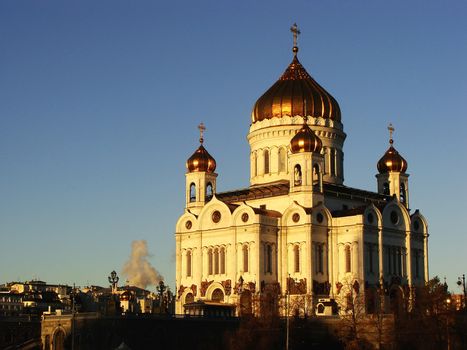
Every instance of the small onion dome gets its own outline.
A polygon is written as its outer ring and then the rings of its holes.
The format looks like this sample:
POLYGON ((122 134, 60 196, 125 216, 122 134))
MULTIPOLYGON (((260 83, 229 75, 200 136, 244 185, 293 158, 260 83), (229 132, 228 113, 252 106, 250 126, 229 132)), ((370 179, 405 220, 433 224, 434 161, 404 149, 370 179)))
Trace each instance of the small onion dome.
POLYGON ((322 87, 311 77, 299 61, 294 50, 294 57, 292 61, 278 81, 261 96, 257 101, 254 106, 251 117, 252 123, 275 117, 305 115, 315 117, 320 117, 337 121, 341 121, 341 114, 339 106, 336 100, 322 87))
POLYGON ((310 152, 315 152, 319 153, 322 148, 322 142, 321 140, 305 122, 302 127, 295 136, 291 140, 291 153, 310 152))
POLYGON ((405 173, 408 165, 407 162, 398 152, 392 145, 392 138, 390 141, 390 146, 381 159, 378 161, 377 166, 379 173, 398 172, 405 173))
POLYGON ((202 143, 192 156, 186 161, 186 166, 189 172, 204 172, 213 173, 216 168, 216 162, 214 158, 207 152, 202 143))

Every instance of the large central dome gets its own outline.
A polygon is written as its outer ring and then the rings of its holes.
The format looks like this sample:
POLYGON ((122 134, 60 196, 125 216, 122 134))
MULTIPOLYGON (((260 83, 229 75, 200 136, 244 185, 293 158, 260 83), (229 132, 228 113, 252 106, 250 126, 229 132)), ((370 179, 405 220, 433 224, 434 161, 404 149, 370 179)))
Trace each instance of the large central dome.
POLYGON ((294 57, 292 61, 278 81, 261 96, 257 101, 252 112, 252 123, 275 117, 290 116, 298 115, 303 116, 321 117, 326 119, 330 119, 341 122, 341 114, 339 106, 336 100, 322 87, 311 77, 299 61, 296 55, 297 49, 294 53, 294 57))

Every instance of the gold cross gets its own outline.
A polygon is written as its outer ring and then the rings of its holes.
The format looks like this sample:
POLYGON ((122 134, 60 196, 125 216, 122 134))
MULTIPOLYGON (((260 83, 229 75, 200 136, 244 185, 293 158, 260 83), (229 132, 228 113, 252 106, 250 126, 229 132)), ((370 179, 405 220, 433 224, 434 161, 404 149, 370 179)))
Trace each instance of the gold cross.
POLYGON ((301 34, 296 23, 295 23, 291 26, 290 30, 293 34, 293 47, 296 48, 297 48, 297 44, 298 36, 299 35, 301 34))
POLYGON ((395 129, 392 124, 391 122, 388 126, 388 128, 390 136, 390 141, 389 141, 392 145, 393 141, 393 133, 395 130, 395 129))
POLYGON ((198 126, 198 128, 200 132, 200 143, 202 144, 204 140, 203 135, 203 134, 206 129, 205 125, 201 122, 198 126))

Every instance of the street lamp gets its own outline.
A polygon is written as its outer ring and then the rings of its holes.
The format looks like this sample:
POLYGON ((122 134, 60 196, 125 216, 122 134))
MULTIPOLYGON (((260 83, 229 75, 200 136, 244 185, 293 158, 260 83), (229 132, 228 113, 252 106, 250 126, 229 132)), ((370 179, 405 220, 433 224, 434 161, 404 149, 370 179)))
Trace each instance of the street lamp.
POLYGON ((462 277, 463 278, 459 277, 458 278, 457 284, 460 288, 462 285, 463 289, 463 307, 465 310, 466 306, 466 289, 465 278, 465 274, 463 274, 462 277))
POLYGON ((117 290, 117 286, 119 279, 115 270, 113 270, 108 277, 109 284, 110 282, 111 284, 112 290, 112 294, 116 294, 117 290))

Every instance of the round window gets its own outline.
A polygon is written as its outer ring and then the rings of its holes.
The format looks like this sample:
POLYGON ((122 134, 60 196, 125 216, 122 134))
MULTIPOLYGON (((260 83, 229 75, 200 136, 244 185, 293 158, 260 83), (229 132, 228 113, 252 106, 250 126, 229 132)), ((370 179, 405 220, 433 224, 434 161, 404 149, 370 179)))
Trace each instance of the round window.
POLYGON ((292 217, 293 222, 298 222, 300 219, 300 215, 298 213, 294 213, 292 217))
POLYGON ((212 213, 212 220, 214 223, 218 223, 219 222, 221 218, 221 213, 217 210, 212 213))
POLYGON ((323 215, 321 214, 323 213, 318 213, 316 217, 316 219, 318 223, 322 223, 324 219, 323 215))
POLYGON ((374 217, 372 213, 368 213, 367 217, 367 221, 371 224, 374 222, 374 217))
POLYGON ((192 222, 189 220, 188 220, 185 225, 186 229, 190 230, 192 227, 192 222))
POLYGON ((399 220, 399 217, 396 211, 392 210, 394 211, 391 211, 390 216, 391 223, 395 225, 398 224, 399 220))
POLYGON ((249 217, 248 213, 243 213, 241 217, 241 218, 243 222, 247 222, 249 218, 249 217))

